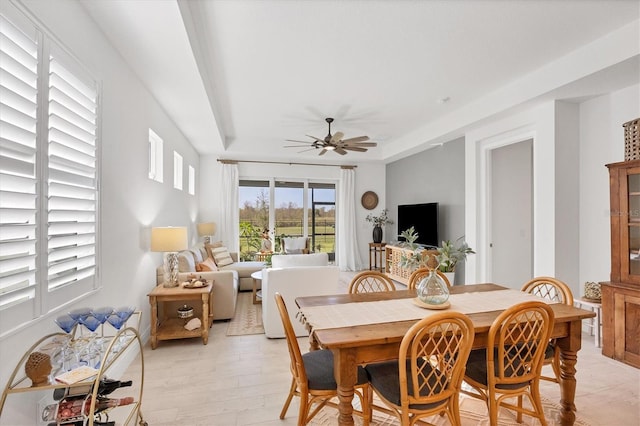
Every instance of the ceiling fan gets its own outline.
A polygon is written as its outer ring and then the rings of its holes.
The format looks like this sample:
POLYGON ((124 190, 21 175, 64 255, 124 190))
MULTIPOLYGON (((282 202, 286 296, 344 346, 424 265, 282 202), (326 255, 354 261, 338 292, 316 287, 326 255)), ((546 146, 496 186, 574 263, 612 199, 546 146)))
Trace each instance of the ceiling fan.
MULTIPOLYGON (((333 136, 331 133, 331 123, 335 120, 332 118, 326 118, 325 120, 328 124, 328 134, 322 139, 309 135, 305 135, 314 141, 285 140, 287 141, 307 145, 311 148, 299 152, 304 152, 313 149, 321 149, 319 155, 323 155, 328 151, 334 151, 341 155, 345 155, 349 151, 366 152, 369 147, 376 147, 378 143, 372 142, 366 142, 370 138, 367 136, 362 136, 346 139, 342 139, 344 135, 342 132, 336 132, 333 136)), ((304 145, 289 145, 285 148, 299 148, 304 145)))

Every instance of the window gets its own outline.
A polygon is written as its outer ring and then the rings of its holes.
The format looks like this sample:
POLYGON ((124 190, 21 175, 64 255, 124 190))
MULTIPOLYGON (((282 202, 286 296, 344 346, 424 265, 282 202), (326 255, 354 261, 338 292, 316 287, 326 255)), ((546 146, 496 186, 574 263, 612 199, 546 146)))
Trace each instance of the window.
POLYGON ((58 307, 88 292, 97 287, 98 189, 99 152, 98 123, 99 87, 95 80, 64 50, 50 36, 17 12, 7 10, 15 21, 0 15, 0 112, 0 335, 5 333, 58 307))
POLYGON ((240 255, 244 260, 251 260, 260 247, 261 233, 264 228, 268 228, 272 233, 275 251, 280 251, 280 240, 282 236, 309 236, 312 250, 318 252, 327 252, 331 261, 335 257, 335 183, 281 181, 277 180, 246 180, 239 181, 240 255))
POLYGON ((179 190, 183 190, 183 159, 181 155, 174 151, 174 188, 179 190))
POLYGON ((195 195, 195 170, 193 166, 189 166, 188 169, 188 191, 190 195, 195 195))
POLYGON ((163 183, 163 140, 151 129, 149 129, 149 178, 158 182, 163 183))

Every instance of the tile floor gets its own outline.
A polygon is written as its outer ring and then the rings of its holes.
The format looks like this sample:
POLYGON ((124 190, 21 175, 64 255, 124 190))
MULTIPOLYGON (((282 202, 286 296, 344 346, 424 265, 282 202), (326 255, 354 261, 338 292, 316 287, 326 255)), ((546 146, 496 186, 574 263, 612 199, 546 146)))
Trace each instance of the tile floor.
MULTIPOLYGON (((208 345, 203 345, 201 339, 192 339, 160 342, 155 351, 147 344, 144 349, 144 375, 143 412, 145 420, 152 426, 185 425, 296 425, 297 403, 295 398, 284 422, 278 418, 290 384, 289 359, 284 339, 267 339, 264 335, 226 336, 227 322, 214 322, 208 345)), ((582 350, 578 353, 576 403, 579 416, 593 426, 640 426, 640 370, 602 356, 601 349, 595 347, 593 337, 584 332, 582 350)), ((557 384, 542 381, 541 394, 553 401, 559 401, 559 389, 557 384)), ((140 362, 133 362, 126 375, 133 378, 139 377, 140 362)), ((302 349, 307 350, 307 338, 300 338, 299 342, 302 349)))

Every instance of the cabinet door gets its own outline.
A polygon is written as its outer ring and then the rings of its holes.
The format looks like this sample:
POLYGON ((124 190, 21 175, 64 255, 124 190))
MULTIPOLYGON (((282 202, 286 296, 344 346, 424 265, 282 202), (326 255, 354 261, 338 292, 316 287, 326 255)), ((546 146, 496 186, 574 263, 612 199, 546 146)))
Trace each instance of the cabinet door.
POLYGON ((640 168, 629 168, 626 172, 620 182, 620 229, 621 257, 620 261, 622 281, 640 283, 640 168))

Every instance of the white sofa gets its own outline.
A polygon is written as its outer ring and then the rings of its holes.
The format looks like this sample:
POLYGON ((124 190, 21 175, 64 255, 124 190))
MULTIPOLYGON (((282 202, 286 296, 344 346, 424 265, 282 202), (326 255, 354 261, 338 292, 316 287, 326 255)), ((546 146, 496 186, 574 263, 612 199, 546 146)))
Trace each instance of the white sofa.
MULTIPOLYGON (((237 262, 237 253, 230 253, 234 263, 220 268, 218 271, 196 272, 196 264, 201 262, 208 256, 203 244, 191 249, 178 252, 179 282, 186 281, 189 275, 194 274, 213 281, 213 293, 212 300, 214 320, 230 319, 234 317, 238 291, 243 290, 251 290, 252 284, 251 273, 260 270, 264 267, 264 262, 237 262)), ((161 284, 164 280, 164 269, 161 265, 157 270, 157 284, 161 284)), ((175 310, 177 304, 168 304, 167 309, 175 310)))
POLYGON ((291 255, 273 255, 272 260, 273 267, 264 269, 262 273, 262 306, 263 322, 266 338, 281 338, 285 337, 284 331, 274 297, 275 293, 279 292, 283 297, 290 314, 290 318, 297 336, 307 336, 308 332, 303 324, 296 318, 297 308, 295 301, 296 297, 333 294, 338 293, 339 273, 339 267, 328 265, 328 257, 326 253, 315 253, 313 254, 291 255))

